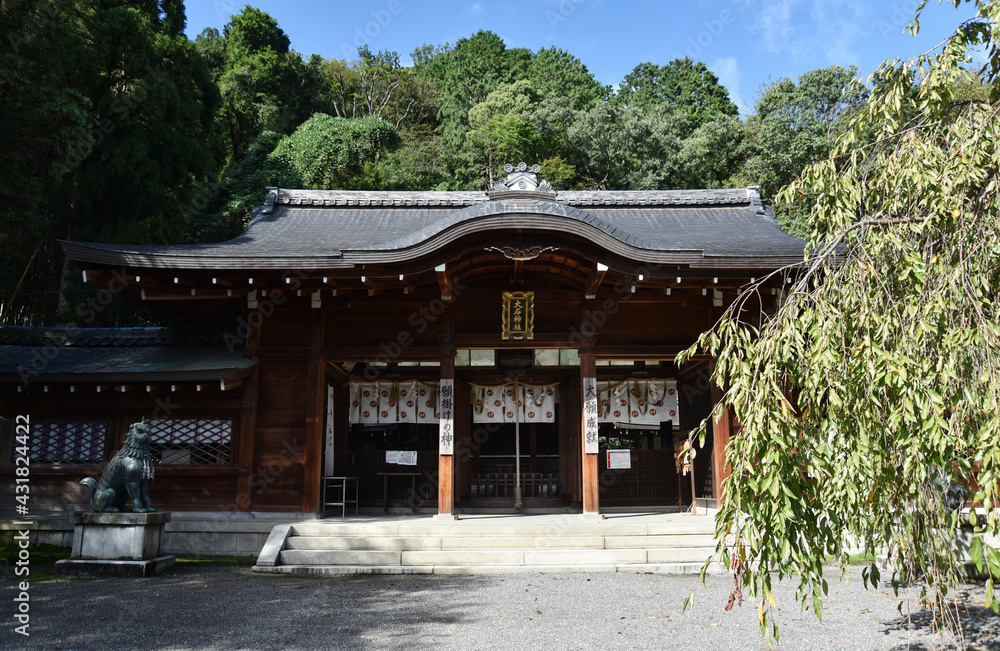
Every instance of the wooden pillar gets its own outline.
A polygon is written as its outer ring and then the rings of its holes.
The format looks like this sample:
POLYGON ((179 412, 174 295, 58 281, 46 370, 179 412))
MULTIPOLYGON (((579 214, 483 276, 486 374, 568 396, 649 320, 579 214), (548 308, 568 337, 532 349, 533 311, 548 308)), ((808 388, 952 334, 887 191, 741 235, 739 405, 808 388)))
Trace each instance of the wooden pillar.
MULTIPOLYGON (((594 453, 587 454, 586 430, 587 420, 591 415, 587 413, 586 407, 587 403, 586 386, 588 379, 596 379, 596 361, 593 354, 580 354, 581 392, 580 432, 582 467, 582 501, 584 514, 598 514, 599 507, 598 454, 594 453)), ((596 412, 592 417, 597 418, 596 412)))
MULTIPOLYGON (((255 451, 256 431, 257 398, 259 381, 259 363, 257 358, 252 358, 256 363, 252 374, 244 380, 238 442, 235 457, 240 468, 236 483, 237 489, 235 502, 238 509, 248 512, 252 510, 252 500, 253 464, 255 451)), ((259 346, 260 338, 260 327, 249 330, 245 348, 252 350, 259 346)))
POLYGON ((308 361, 308 397, 305 433, 305 447, 303 463, 303 491, 302 512, 318 512, 319 508, 322 454, 324 439, 324 430, 323 423, 326 405, 326 389, 324 360, 318 353, 318 349, 323 346, 324 322, 324 312, 320 309, 311 309, 310 314, 310 343, 313 349, 308 361))
MULTIPOLYGON (((713 478, 713 496, 721 506, 723 496, 722 480, 730 474, 731 469, 725 462, 725 451, 732 433, 732 417, 731 410, 725 409, 718 419, 713 420, 713 462, 712 466, 713 478)), ((722 399, 723 395, 722 389, 712 383, 712 403, 713 411, 722 399)))
MULTIPOLYGON (((455 473, 454 454, 440 454, 439 450, 438 487, 438 514, 451 516, 454 511, 454 479, 455 473)), ((450 381, 454 387, 455 372, 454 355, 448 355, 441 358, 441 374, 442 386, 445 381, 450 381)), ((454 407, 451 414, 455 414, 454 407)), ((458 396, 452 396, 454 400, 458 396)))

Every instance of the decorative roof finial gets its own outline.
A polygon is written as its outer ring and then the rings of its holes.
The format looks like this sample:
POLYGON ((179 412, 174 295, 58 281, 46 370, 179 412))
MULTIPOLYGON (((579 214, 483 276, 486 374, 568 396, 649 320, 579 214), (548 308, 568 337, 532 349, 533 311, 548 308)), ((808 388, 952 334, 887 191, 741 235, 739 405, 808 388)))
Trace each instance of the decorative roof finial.
POLYGON ((519 199, 544 200, 554 200, 557 194, 548 182, 537 178, 540 168, 538 164, 533 165, 529 168, 525 162, 520 162, 516 167, 509 163, 504 166, 504 170, 507 174, 507 179, 498 179, 489 193, 490 200, 519 199))

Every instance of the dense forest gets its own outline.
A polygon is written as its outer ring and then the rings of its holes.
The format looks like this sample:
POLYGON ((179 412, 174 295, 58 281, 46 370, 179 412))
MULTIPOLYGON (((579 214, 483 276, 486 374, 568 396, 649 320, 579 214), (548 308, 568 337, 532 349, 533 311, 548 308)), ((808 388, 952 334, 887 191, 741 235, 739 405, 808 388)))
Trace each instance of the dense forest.
MULTIPOLYGON (((128 325, 149 322, 126 301, 119 301, 84 323, 79 316, 92 294, 59 250, 58 239, 128 243, 183 243, 225 240, 239 234, 267 186, 384 190, 469 190, 489 188, 505 162, 537 162, 555 189, 668 189, 758 186, 768 202, 809 163, 827 156, 850 111, 866 100, 866 88, 850 83, 857 70, 833 66, 775 82, 760 91, 750 116, 741 118, 726 89, 704 63, 687 59, 640 63, 614 88, 600 84, 575 55, 557 48, 508 48, 498 35, 484 30, 452 43, 415 47, 410 68, 402 66, 399 53, 360 48, 351 61, 300 55, 272 16, 249 6, 233 16, 221 32, 208 28, 193 41, 186 37, 183 0, 4 0, 0 6, 0 185, 0 240, 4 253, 0 275, 0 324, 128 325)), ((796 235, 806 231, 797 213, 778 211, 782 226, 796 235)))

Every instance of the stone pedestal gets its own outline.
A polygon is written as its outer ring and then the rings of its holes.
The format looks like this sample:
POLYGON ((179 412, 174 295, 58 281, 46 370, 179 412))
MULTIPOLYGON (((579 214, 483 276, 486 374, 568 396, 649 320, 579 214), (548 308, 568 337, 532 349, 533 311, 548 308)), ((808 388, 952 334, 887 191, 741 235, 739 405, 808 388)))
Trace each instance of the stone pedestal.
POLYGON ((73 514, 74 534, 71 558, 57 563, 57 571, 62 574, 95 574, 125 576, 152 576, 168 569, 174 565, 174 556, 162 555, 162 535, 165 524, 170 521, 170 512, 155 513, 77 513, 73 514))

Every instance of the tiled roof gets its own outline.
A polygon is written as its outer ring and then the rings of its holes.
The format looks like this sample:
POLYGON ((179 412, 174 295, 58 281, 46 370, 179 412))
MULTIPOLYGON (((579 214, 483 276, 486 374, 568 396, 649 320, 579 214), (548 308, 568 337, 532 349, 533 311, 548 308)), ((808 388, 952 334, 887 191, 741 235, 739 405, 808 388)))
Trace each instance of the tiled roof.
POLYGON ((201 345, 222 343, 222 337, 200 332, 186 332, 171 328, 153 327, 113 328, 79 328, 0 326, 0 345, 28 346, 91 347, 114 346, 119 347, 161 345, 201 345))
POLYGON ((429 253, 463 236, 477 231, 513 229, 538 232, 540 237, 551 237, 551 233, 570 233, 597 243, 609 251, 636 259, 679 264, 717 266, 724 258, 743 266, 801 259, 804 242, 783 232, 752 189, 656 191, 572 191, 546 195, 544 201, 519 198, 492 200, 487 192, 369 192, 272 189, 242 235, 225 243, 161 246, 62 243, 68 256, 76 261, 140 267, 227 269, 343 268, 368 263, 393 263, 429 253))
POLYGON ((21 383, 86 381, 91 382, 169 381, 179 382, 226 380, 245 377, 255 363, 242 356, 242 346, 231 351, 218 337, 185 334, 163 328, 83 329, 69 329, 2 326, 0 330, 0 382, 21 383))

